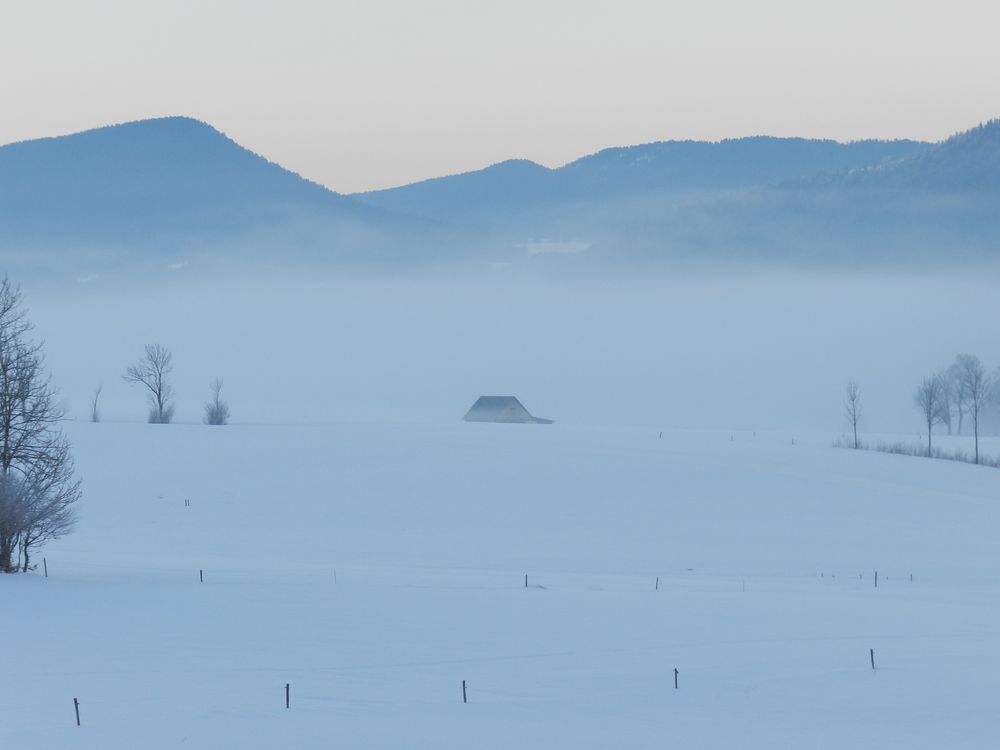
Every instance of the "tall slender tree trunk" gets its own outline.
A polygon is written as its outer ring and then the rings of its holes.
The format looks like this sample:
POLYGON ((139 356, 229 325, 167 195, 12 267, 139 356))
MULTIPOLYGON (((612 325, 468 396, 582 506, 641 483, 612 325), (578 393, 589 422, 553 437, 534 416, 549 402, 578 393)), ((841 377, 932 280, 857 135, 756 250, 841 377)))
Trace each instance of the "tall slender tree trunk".
POLYGON ((14 545, 14 541, 5 534, 0 539, 0 572, 4 573, 11 572, 12 568, 12 561, 14 545))
POLYGON ((979 460, 978 435, 978 409, 973 412, 974 437, 975 451, 975 462, 978 466, 979 460))

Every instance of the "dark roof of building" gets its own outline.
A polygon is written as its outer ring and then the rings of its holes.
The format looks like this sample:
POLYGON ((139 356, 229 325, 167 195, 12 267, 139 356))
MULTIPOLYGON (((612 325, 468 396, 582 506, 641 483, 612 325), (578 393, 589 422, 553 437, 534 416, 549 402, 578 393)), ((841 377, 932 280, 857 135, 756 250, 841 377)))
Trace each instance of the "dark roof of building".
POLYGON ((515 396, 481 396, 473 405, 463 418, 465 421, 484 422, 521 423, 532 423, 545 424, 552 423, 552 420, 533 417, 515 396))

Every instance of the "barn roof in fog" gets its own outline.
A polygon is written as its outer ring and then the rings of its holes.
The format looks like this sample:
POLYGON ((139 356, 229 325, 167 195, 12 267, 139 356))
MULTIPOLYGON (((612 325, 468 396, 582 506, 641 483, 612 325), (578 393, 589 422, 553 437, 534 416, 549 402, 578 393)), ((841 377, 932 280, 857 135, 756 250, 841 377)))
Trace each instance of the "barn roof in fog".
POLYGON ((554 421, 532 416, 515 396, 481 396, 463 417, 464 421, 477 422, 520 423, 549 424, 554 421))

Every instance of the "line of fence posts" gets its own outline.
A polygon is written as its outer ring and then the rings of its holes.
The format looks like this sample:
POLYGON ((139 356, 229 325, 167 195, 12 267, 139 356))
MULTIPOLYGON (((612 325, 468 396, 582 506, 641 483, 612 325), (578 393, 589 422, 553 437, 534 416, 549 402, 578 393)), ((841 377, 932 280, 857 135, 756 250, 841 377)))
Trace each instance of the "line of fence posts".
MULTIPOLYGON (((76 723, 77 726, 81 726, 80 711, 80 704, 78 698, 73 699, 76 723)), ((285 701, 285 708, 290 710, 290 683, 286 683, 284 687, 285 701)), ((462 679, 462 696, 463 704, 468 704, 467 680, 462 679)), ((674 688, 679 690, 679 669, 673 667, 674 688)), ((875 672, 874 648, 869 649, 871 669, 875 672)))
MULTIPOLYGON (((286 683, 284 687, 285 691, 285 705, 286 709, 290 709, 290 683, 286 683)), ((77 726, 81 726, 79 706, 79 699, 73 698, 77 726)), ((463 704, 467 704, 468 700, 467 689, 467 681, 462 679, 462 690, 463 704)), ((673 669, 674 683, 674 688, 679 690, 679 671, 676 667, 673 669)), ((874 648, 869 648, 871 669, 875 672, 874 648)), ((45 577, 48 577, 47 562, 43 557, 43 565, 45 572, 45 577)), ((655 580, 655 590, 659 590, 659 577, 657 576, 655 580)), ((199 569, 199 580, 203 583, 203 569, 199 569)), ((528 588, 528 574, 524 575, 524 586, 528 588)), ((878 574, 875 570, 875 586, 877 588, 878 574)), ((912 573, 909 580, 913 580, 912 573)), ((743 585, 745 591, 745 579, 743 585)))
MULTIPOLYGON (((43 558, 43 565, 44 577, 49 578, 47 562, 47 558, 43 558)), ((874 587, 878 588, 878 571, 874 571, 874 587)), ((204 583, 204 573, 203 569, 199 569, 199 582, 204 583)), ((524 574, 524 587, 529 588, 528 573, 524 574)), ((658 575, 655 579, 654 590, 658 591, 660 579, 658 575)), ((333 572, 334 583, 338 583, 338 576, 337 571, 334 567, 333 572)), ((745 578, 741 583, 742 590, 745 591, 745 578)), ((912 572, 909 576, 910 583, 914 580, 912 572)), ((863 574, 859 574, 859 580, 863 578, 863 574)))

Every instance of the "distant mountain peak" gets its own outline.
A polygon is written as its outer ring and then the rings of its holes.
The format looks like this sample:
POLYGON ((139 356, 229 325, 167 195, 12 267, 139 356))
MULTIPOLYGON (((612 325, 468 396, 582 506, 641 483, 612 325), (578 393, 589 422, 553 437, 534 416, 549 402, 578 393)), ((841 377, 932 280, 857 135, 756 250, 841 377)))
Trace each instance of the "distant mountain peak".
POLYGON ((392 224, 388 213, 361 204, 306 179, 246 149, 209 124, 191 117, 175 116, 127 122, 56 137, 21 142, 0 147, 0 243, 98 248, 101 253, 141 246, 155 248, 244 239, 282 227, 314 226, 313 234, 332 235, 331 226, 392 224))
POLYGON ((190 134, 198 132, 228 139, 225 135, 208 123, 188 116, 176 115, 127 121, 99 126, 66 134, 23 140, 1 145, 0 148, 30 144, 50 143, 68 139, 91 138, 98 139, 122 133, 137 134, 147 137, 161 137, 171 134, 190 134))

